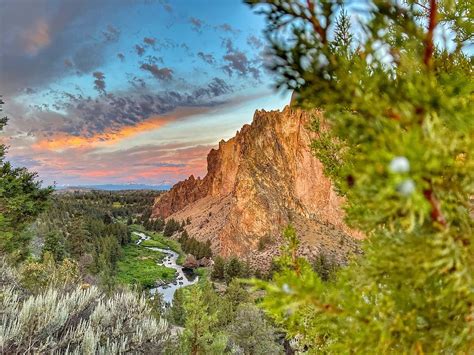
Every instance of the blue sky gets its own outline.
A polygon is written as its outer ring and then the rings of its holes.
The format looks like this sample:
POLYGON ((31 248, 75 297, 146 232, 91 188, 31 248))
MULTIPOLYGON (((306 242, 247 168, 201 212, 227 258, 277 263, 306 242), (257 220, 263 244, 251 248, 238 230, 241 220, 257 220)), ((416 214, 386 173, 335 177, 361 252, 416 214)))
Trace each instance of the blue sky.
POLYGON ((4 138, 10 146, 8 156, 13 163, 37 170, 45 183, 72 184, 90 184, 136 182, 145 183, 175 182, 191 174, 204 175, 207 152, 220 140, 230 138, 243 124, 251 121, 255 109, 280 109, 289 101, 289 93, 276 93, 272 88, 273 80, 265 68, 265 41, 262 34, 264 19, 238 0, 213 1, 115 0, 94 1, 90 0, 0 0, 0 88, 6 104, 4 108, 10 119, 4 138))

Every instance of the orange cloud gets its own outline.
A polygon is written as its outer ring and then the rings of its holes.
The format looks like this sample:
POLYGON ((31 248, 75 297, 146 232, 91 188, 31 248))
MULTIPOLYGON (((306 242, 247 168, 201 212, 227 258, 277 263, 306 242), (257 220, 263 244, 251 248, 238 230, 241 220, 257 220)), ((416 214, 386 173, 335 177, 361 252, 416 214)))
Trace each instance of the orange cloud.
POLYGON ((26 51, 30 54, 35 54, 41 49, 50 44, 51 40, 49 27, 48 23, 43 20, 38 20, 34 26, 26 31, 24 35, 24 46, 26 51))
POLYGON ((117 131, 98 134, 91 137, 74 136, 65 134, 60 134, 51 139, 45 139, 40 141, 34 145, 34 149, 59 151, 72 148, 94 148, 94 147, 111 145, 121 140, 149 130, 160 128, 170 121, 162 117, 155 117, 134 126, 126 126, 117 131))
POLYGON ((51 138, 46 138, 39 141, 32 147, 37 150, 44 150, 61 151, 72 148, 76 149, 101 147, 113 145, 122 140, 150 130, 157 129, 171 122, 184 118, 188 118, 193 115, 205 112, 205 109, 199 108, 195 109, 180 109, 169 115, 152 117, 133 126, 125 126, 117 130, 96 134, 90 137, 77 136, 69 135, 64 133, 58 134, 51 138))

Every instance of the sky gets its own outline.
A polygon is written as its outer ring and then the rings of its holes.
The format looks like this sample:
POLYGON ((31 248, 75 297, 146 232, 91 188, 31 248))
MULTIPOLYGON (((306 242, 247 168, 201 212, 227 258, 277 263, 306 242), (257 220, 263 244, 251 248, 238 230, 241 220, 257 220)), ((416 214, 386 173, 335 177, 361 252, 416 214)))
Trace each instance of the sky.
POLYGON ((9 123, 0 137, 9 147, 7 158, 16 166, 23 166, 38 172, 44 184, 73 185, 140 183, 145 184, 170 184, 188 177, 206 175, 206 155, 220 140, 232 137, 243 124, 251 122, 255 109, 280 109, 289 102, 289 93, 276 92, 273 88, 273 80, 265 65, 264 19, 238 0, 0 0, 0 93, 5 101, 4 112, 9 118, 9 123))

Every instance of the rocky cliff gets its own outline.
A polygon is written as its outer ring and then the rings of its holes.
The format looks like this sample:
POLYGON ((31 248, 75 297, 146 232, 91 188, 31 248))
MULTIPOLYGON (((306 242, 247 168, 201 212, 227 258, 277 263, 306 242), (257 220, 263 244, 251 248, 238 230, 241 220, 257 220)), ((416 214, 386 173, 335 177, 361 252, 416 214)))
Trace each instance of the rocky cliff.
POLYGON ((312 140, 319 137, 307 128, 314 115, 324 122, 320 111, 307 112, 287 107, 282 111, 256 111, 251 125, 246 125, 230 140, 220 142, 218 149, 211 150, 207 158, 209 172, 203 179, 192 176, 186 180, 178 183, 168 192, 157 199, 153 211, 154 216, 192 221, 186 228, 190 235, 200 240, 211 240, 213 250, 225 256, 236 254, 255 262, 267 264, 277 250, 282 230, 289 221, 295 225, 302 240, 302 253, 312 255, 323 253, 342 263, 347 254, 357 249, 356 235, 344 225, 340 197, 336 195, 329 180, 324 176, 322 164, 313 156, 309 147, 312 140))

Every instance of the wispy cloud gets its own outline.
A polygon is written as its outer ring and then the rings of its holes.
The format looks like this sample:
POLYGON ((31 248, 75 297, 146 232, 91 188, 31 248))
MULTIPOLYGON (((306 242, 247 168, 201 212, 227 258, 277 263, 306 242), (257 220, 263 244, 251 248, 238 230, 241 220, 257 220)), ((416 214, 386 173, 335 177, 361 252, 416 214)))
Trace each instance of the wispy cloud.
POLYGON ((218 138, 219 133, 199 122, 186 134, 180 132, 182 126, 193 125, 193 120, 204 120, 233 103, 246 104, 242 95, 263 90, 260 57, 261 49, 257 29, 247 27, 248 20, 241 21, 234 15, 247 8, 240 4, 221 5, 220 0, 210 0, 216 13, 211 15, 201 11, 199 2, 182 3, 165 0, 142 1, 116 0, 83 0, 79 1, 47 0, 24 1, 2 0, 0 27, 0 79, 2 92, 7 102, 5 108, 10 119, 4 137, 10 147, 9 156, 16 164, 32 167, 48 180, 60 177, 61 181, 127 181, 131 179, 155 179, 163 174, 174 180, 187 175, 205 171, 205 158, 207 151, 218 138), (164 143, 160 132, 169 132, 176 144, 164 143), (148 141, 156 136, 159 142, 148 141))

